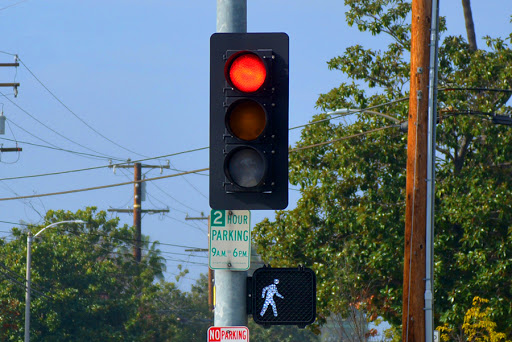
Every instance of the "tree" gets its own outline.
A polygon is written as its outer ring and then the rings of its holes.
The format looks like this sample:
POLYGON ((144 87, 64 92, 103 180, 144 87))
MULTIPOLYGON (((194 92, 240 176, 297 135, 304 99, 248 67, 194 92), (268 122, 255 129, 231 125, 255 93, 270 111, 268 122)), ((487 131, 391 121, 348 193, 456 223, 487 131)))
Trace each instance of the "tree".
MULTIPOLYGON (((299 262, 315 269, 318 279, 318 308, 321 324, 332 312, 347 316, 351 304, 372 300, 366 310, 369 317, 381 316, 396 326, 401 325, 401 315, 405 189, 406 135, 401 133, 394 120, 404 123, 407 119, 410 38, 410 3, 404 0, 345 0, 349 10, 346 14, 348 24, 375 35, 386 35, 389 42, 387 50, 379 51, 358 46, 348 47, 343 55, 327 62, 330 69, 342 72, 348 81, 318 98, 317 106, 325 111, 346 108, 368 109, 344 122, 336 121, 338 117, 326 114, 316 115, 302 132, 301 139, 290 155, 290 183, 300 187, 301 197, 294 210, 276 212, 275 221, 266 220, 256 226, 253 233, 260 255, 274 266, 296 266, 299 262), (393 113, 394 119, 380 113, 393 113)), ((512 133, 509 127, 494 124, 490 119, 496 114, 510 113, 509 92, 491 91, 487 89, 509 89, 512 81, 512 53, 505 39, 485 37, 487 50, 472 50, 464 38, 446 35, 440 47, 437 153, 435 267, 436 321, 440 322, 463 323, 465 308, 476 294, 488 298, 499 328, 511 337, 512 329, 507 322, 512 322, 512 237, 510 233, 512 218, 512 190, 511 177, 512 133)), ((441 22, 441 31, 446 34, 445 18, 441 22)))
POLYGON ((482 310, 489 301, 483 298, 477 296, 473 298, 472 307, 466 312, 462 326, 458 329, 451 327, 446 322, 444 325, 437 328, 441 333, 440 337, 442 341, 453 341, 488 342, 508 342, 504 333, 500 333, 495 330, 497 325, 492 319, 492 309, 488 307, 482 310), (456 334, 460 331, 460 335, 456 334))
MULTIPOLYGON (((129 324, 138 313, 144 299, 143 295, 156 285, 152 283, 164 271, 162 260, 155 248, 146 248, 144 257, 140 263, 135 262, 131 254, 125 252, 127 247, 131 245, 133 240, 133 229, 127 226, 118 227, 118 219, 107 220, 105 211, 96 213, 95 207, 74 213, 62 211, 50 211, 46 214, 44 224, 37 226, 30 226, 25 230, 12 228, 14 239, 0 245, 0 264, 3 268, 4 277, 0 281, 0 302, 6 302, 11 305, 9 310, 19 317, 23 317, 25 288, 24 281, 27 231, 35 233, 53 222, 81 219, 88 224, 70 224, 60 225, 44 232, 44 236, 33 243, 32 250, 32 284, 33 292, 31 310, 31 338, 40 341, 120 341, 139 340, 135 331, 130 330, 129 324)), ((18 323, 3 335, 6 340, 19 340, 23 334, 23 327, 18 323)))

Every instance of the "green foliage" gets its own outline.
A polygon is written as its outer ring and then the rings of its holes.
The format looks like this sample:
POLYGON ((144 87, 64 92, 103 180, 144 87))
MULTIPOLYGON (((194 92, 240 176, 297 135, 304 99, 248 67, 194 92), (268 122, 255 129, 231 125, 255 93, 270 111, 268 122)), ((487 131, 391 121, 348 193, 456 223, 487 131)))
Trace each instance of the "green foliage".
POLYGON ((440 337, 442 341, 460 340, 472 342, 511 342, 506 339, 506 334, 495 331, 497 324, 492 319, 492 315, 493 311, 491 307, 484 308, 489 301, 489 300, 476 296, 473 299, 472 307, 466 312, 462 326, 460 329, 454 327, 450 327, 447 323, 437 328, 441 333, 440 337), (462 332, 461 336, 457 334, 458 330, 462 332))
MULTIPOLYGON (((368 317, 381 316, 398 328, 401 324, 405 198, 405 182, 407 137, 396 128, 384 128, 393 123, 385 117, 366 112, 341 122, 325 114, 314 116, 310 125, 304 128, 296 150, 290 154, 290 182, 300 188, 301 197, 295 209, 277 212, 274 221, 266 220, 255 227, 253 234, 262 257, 275 267, 294 266, 300 263, 312 267, 317 274, 318 308, 321 323, 332 313, 347 315, 350 304, 365 303, 368 317), (312 145, 331 140, 336 142, 307 148, 312 145), (382 128, 369 134, 360 133, 382 128)), ((462 37, 445 36, 440 48, 439 80, 440 86, 438 108, 440 122, 437 127, 436 200, 435 276, 436 320, 441 323, 462 324, 467 306, 475 295, 489 298, 493 316, 500 330, 511 336, 512 302, 512 164, 512 132, 509 127, 492 124, 485 113, 510 113, 512 108, 506 105, 511 93, 481 89, 509 89, 512 81, 512 51, 504 39, 486 37, 487 49, 472 52, 462 37)), ((347 81, 318 98, 317 106, 325 110, 378 107, 377 111, 391 115, 402 122, 408 119, 409 48, 410 3, 400 0, 345 0, 350 9, 346 14, 349 25, 356 24, 359 30, 388 37, 389 45, 384 52, 358 46, 348 47, 344 55, 328 61, 328 68, 343 72, 347 81)), ((445 31, 444 18, 441 31, 445 31)))
POLYGON ((285 326, 287 325, 279 326, 279 325, 266 328, 257 324, 250 318, 248 326, 250 331, 250 341, 269 342, 277 341, 282 342, 294 342, 298 341, 305 342, 311 342, 320 341, 320 338, 308 329, 300 329, 295 326, 285 326))
POLYGON ((23 230, 12 228, 14 240, 0 244, 0 296, 1 307, 0 312, 0 338, 4 341, 20 341, 23 335, 24 285, 26 261, 26 242, 28 230, 34 234, 54 222, 79 219, 88 222, 85 226, 81 224, 63 224, 50 228, 42 233, 40 238, 35 239, 32 246, 32 273, 31 339, 37 341, 167 341, 181 335, 196 336, 198 341, 206 336, 206 330, 212 317, 206 306, 207 300, 204 293, 194 286, 190 294, 179 291, 174 283, 156 282, 162 277, 165 266, 156 243, 150 245, 147 238, 143 239, 141 263, 136 262, 132 255, 134 229, 127 226, 118 227, 118 219, 107 219, 106 212, 96 212, 95 207, 74 213, 61 211, 48 211, 43 224, 23 230))

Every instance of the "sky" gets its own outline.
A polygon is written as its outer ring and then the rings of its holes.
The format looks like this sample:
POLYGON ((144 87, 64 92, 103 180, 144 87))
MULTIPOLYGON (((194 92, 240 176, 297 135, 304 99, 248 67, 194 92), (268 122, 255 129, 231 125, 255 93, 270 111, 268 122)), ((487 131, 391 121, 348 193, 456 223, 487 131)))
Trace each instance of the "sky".
MULTIPOLYGON (((100 186, 133 180, 133 170, 108 168, 109 159, 116 162, 174 155, 143 162, 155 166, 170 164, 171 169, 143 169, 143 174, 148 178, 208 167, 209 121, 209 38, 216 30, 216 1, 134 0, 0 0, 0 63, 14 62, 14 55, 20 56, 19 68, 0 67, 0 83, 19 82, 18 96, 14 97, 12 88, 0 88, 0 105, 8 121, 5 134, 0 136, 2 147, 22 147, 22 153, 0 153, 0 198, 49 193, 100 186), (93 170, 30 178, 10 179, 5 178, 46 174, 86 168, 93 170)), ((248 0, 248 32, 286 32, 290 38, 290 127, 306 124, 320 110, 314 107, 319 94, 327 92, 346 80, 341 73, 328 70, 326 62, 354 44, 377 49, 385 49, 385 40, 349 27, 345 21, 346 8, 341 0, 308 1, 304 0, 248 0)), ((148 182, 146 200, 142 204, 142 209, 170 209, 168 214, 143 215, 142 232, 152 240, 168 244, 159 246, 167 262, 166 280, 173 281, 179 264, 191 271, 181 282, 179 287, 185 290, 208 268, 207 253, 192 253, 185 249, 208 247, 206 220, 186 220, 209 215, 210 211, 208 197, 208 172, 148 182)), ((47 210, 76 210, 95 205, 100 211, 112 208, 133 208, 133 185, 39 198, 0 201, 0 236, 9 236, 10 228, 21 222, 39 224, 47 210)), ((487 35, 506 37, 511 31, 512 2, 507 0, 472 0, 472 6, 477 38, 487 35)), ((441 0, 441 15, 447 16, 448 34, 466 36, 461 1, 441 0)), ((252 226, 265 217, 274 218, 274 211, 251 211, 252 226)), ((133 224, 132 214, 110 213, 112 217, 119 216, 121 224, 133 224)), ((299 194, 291 185, 289 209, 294 207, 299 194)), ((292 130, 289 137, 291 146, 299 139, 300 130, 292 130)))

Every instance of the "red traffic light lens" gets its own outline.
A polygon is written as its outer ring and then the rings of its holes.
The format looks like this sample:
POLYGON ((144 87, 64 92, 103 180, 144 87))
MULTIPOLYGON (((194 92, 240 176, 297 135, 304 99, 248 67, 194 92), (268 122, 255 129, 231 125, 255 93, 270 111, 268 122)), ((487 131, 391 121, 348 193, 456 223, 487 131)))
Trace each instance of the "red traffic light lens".
POLYGON ((267 75, 267 71, 264 62, 260 57, 253 53, 246 52, 232 56, 232 59, 228 60, 226 74, 229 82, 238 90, 244 92, 251 93, 259 90, 265 81, 267 75))

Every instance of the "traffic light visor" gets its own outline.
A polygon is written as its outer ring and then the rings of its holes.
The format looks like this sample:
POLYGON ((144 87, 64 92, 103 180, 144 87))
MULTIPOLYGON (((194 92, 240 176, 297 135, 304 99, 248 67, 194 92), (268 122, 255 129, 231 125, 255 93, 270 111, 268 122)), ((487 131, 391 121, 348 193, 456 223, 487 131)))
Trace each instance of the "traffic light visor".
POLYGON ((230 180, 240 187, 249 188, 260 185, 264 178, 266 171, 266 167, 264 159, 260 153, 256 149, 249 147, 242 147, 234 150, 229 154, 226 160, 225 170, 227 175, 230 180))
POLYGON ((228 60, 225 67, 225 74, 228 81, 233 87, 242 92, 251 93, 255 92, 261 88, 267 77, 267 69, 261 57, 248 51, 243 51, 232 56, 228 60))
POLYGON ((261 104, 253 100, 245 99, 234 102, 228 109, 226 120, 226 125, 232 134, 239 139, 247 141, 252 141, 259 137, 265 129, 267 122, 266 113, 261 104))

